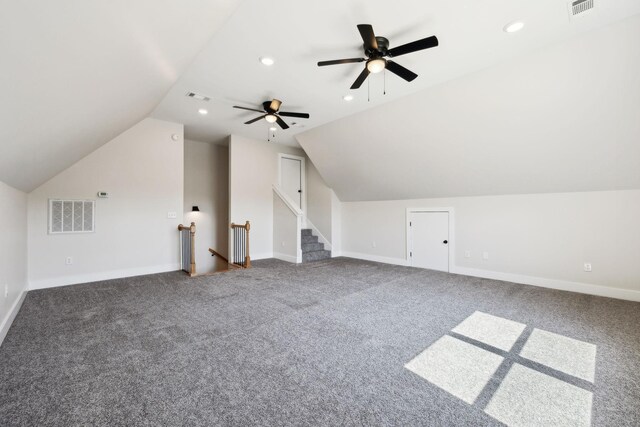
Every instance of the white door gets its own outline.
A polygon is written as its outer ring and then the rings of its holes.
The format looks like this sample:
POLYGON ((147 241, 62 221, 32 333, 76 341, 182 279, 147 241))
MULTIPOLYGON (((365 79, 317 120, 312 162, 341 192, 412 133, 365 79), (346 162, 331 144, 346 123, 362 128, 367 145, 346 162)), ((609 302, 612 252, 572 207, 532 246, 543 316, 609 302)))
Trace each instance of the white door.
POLYGON ((411 212, 409 216, 409 242, 411 265, 417 267, 449 272, 449 212, 411 212))
POLYGON ((294 158, 282 157, 281 160, 281 187, 285 194, 295 203, 298 208, 302 209, 302 161, 294 158))

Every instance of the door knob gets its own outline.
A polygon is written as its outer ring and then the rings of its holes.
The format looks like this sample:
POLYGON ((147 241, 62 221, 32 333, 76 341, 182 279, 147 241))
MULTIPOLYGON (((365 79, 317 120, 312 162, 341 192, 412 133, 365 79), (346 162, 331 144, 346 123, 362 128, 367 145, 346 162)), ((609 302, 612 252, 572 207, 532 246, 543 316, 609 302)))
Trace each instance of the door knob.
POLYGON ((444 240, 443 242, 444 244, 448 244, 448 240, 444 240))

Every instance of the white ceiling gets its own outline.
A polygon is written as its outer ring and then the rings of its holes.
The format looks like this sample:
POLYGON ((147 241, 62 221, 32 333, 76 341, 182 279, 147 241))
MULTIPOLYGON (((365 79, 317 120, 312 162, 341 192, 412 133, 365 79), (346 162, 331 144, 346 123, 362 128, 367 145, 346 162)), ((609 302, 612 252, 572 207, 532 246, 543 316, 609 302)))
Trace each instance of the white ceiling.
POLYGON ((630 18, 509 62, 503 63, 373 109, 313 129, 298 136, 299 141, 327 183, 343 201, 433 198, 438 197, 631 189, 640 187, 640 14, 630 18))
MULTIPOLYGON (((158 118, 184 123, 186 138, 216 142, 232 133, 266 141, 268 124, 263 120, 248 126, 242 123, 259 114, 232 109, 233 104, 256 108, 263 101, 276 97, 283 101, 282 110, 310 112, 311 120, 294 120, 306 126, 277 132, 276 142, 297 146, 294 135, 312 128, 420 91, 432 86, 513 58, 640 12, 640 0, 596 0, 598 9, 570 22, 567 2, 560 0, 517 1, 509 0, 492 0, 480 2, 476 0, 443 1, 407 0, 401 2, 348 0, 330 2, 245 0, 183 75, 151 115, 158 118), (367 82, 357 91, 348 90, 364 65, 352 64, 318 68, 317 61, 355 57, 362 54, 362 44, 356 24, 371 23, 377 35, 389 37, 392 47, 436 34, 440 41, 440 47, 396 58, 398 62, 420 75, 414 82, 408 83, 389 73, 386 79, 387 95, 383 96, 383 75, 371 76, 371 102, 367 102, 367 82), (526 25, 524 30, 516 34, 506 34, 503 30, 505 23, 522 19, 526 25), (185 97, 189 90, 212 96, 211 102, 203 103, 185 97), (257 60, 262 56, 272 56, 277 63, 267 68, 257 60), (355 100, 349 103, 341 100, 346 93, 353 93, 355 100), (199 108, 209 109, 207 117, 196 113, 199 108)), ((398 124, 388 124, 394 129, 398 124)))
POLYGON ((0 128, 2 132, 0 163, 0 180, 24 191, 31 190, 130 127, 150 113, 218 28, 234 10, 241 0, 191 0, 187 1, 155 0, 54 0, 0 0, 0 128))

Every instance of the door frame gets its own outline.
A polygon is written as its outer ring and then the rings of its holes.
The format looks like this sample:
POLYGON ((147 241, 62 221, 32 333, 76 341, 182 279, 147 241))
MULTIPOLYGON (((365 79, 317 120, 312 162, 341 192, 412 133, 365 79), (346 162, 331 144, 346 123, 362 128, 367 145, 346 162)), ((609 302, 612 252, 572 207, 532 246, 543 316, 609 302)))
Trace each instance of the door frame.
POLYGON ((306 188, 306 171, 305 158, 303 157, 290 154, 282 153, 278 153, 278 186, 282 189, 282 160, 285 159, 299 160, 301 163, 301 192, 302 190, 301 204, 300 208, 303 213, 303 222, 306 222, 307 203, 306 188))
POLYGON ((413 261, 409 254, 411 251, 411 244, 410 215, 413 213, 428 212, 447 212, 449 216, 448 227, 448 236, 449 234, 448 243, 448 273, 455 272, 455 224, 454 207, 429 207, 427 208, 406 208, 406 249, 405 258, 408 266, 413 266, 413 261))

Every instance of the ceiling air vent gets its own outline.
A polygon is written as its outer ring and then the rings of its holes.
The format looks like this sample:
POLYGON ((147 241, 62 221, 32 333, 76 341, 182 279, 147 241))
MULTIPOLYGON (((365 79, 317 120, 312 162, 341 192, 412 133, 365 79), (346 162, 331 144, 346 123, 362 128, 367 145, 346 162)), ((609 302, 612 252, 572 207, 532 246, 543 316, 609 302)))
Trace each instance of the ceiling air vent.
POLYGON ((577 0, 569 3, 571 16, 574 17, 590 10, 594 8, 594 0, 577 0))
POLYGON ((198 100, 207 102, 210 101, 210 97, 192 92, 189 92, 185 95, 188 97, 198 100))

